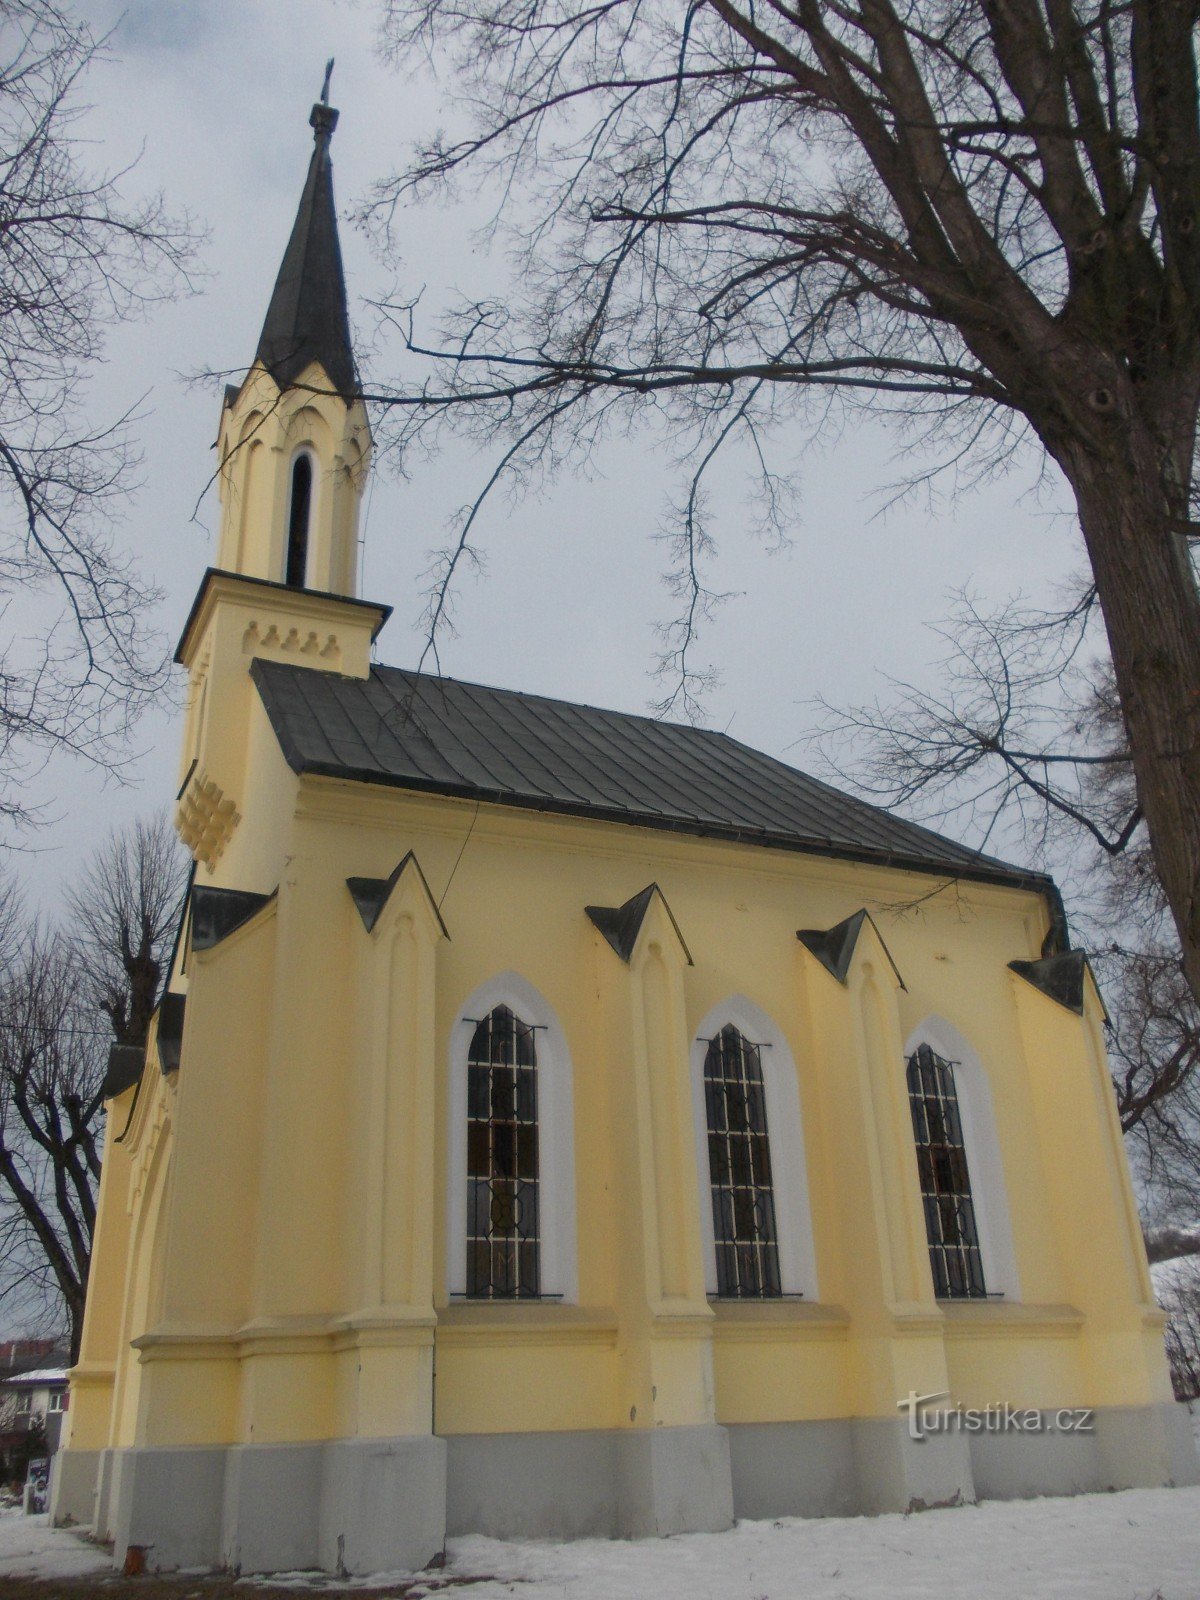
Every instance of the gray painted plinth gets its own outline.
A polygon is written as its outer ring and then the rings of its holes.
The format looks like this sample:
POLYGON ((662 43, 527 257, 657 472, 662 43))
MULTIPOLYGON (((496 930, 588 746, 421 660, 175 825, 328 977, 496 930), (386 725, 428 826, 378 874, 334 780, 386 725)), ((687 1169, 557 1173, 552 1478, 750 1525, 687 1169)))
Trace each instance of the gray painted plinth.
POLYGON ((846 1419, 737 1425, 728 1427, 735 1516, 757 1520, 788 1516, 830 1516, 858 1514, 861 1504, 851 1425, 846 1419))
POLYGON ((868 1514, 913 1511, 974 1502, 976 1497, 967 1436, 954 1432, 931 1434, 919 1440, 910 1437, 907 1418, 857 1418, 850 1423, 853 1451, 860 1496, 859 1511, 868 1514))
POLYGON ((1010 1499, 1048 1495, 1061 1496, 1126 1488, 1200 1484, 1200 1459, 1196 1451, 1190 1414, 1185 1406, 1170 1402, 1156 1405, 1095 1409, 1087 1431, 1060 1428, 1055 1411, 1042 1411, 1042 1427, 994 1433, 982 1431, 969 1435, 976 1490, 979 1498, 1010 1499))
POLYGON ((130 1449, 103 1453, 99 1476, 119 1567, 131 1546, 142 1546, 149 1570, 222 1566, 246 1573, 319 1568, 355 1577, 380 1570, 421 1570, 443 1550, 445 1525, 446 1443, 432 1437, 284 1445, 130 1449))
POLYGON ((681 1532, 721 1531, 733 1525, 733 1500, 728 1430, 715 1424, 618 1432, 616 1455, 618 1492, 617 1499, 618 1533, 626 1537, 665 1536, 681 1532))
POLYGON ((1117 1407, 1098 1409, 1095 1415, 1096 1437, 1104 1488, 1148 1487, 1166 1483, 1189 1484, 1200 1482, 1200 1466, 1190 1434, 1190 1421, 1185 1408, 1169 1401, 1158 1405, 1139 1407, 1117 1407))
POLYGON ((113 1539, 113 1481, 117 1462, 124 1452, 113 1448, 106 1448, 100 1452, 96 1487, 93 1532, 96 1539, 107 1542, 113 1539))
POLYGON ((421 1570, 445 1548, 447 1447, 443 1438, 427 1437, 338 1441, 325 1445, 322 1467, 318 1564, 327 1571, 358 1576, 384 1570, 421 1570))
POLYGON ((1200 1484, 1200 1459, 1191 1411, 1186 1404, 1171 1401, 1160 1406, 1167 1443, 1171 1482, 1179 1486, 1200 1484))
POLYGON ((53 1455, 51 1470, 50 1513, 52 1526, 72 1524, 88 1527, 94 1526, 96 1515, 96 1498, 100 1469, 100 1451, 62 1450, 53 1455))
POLYGON ((270 1571, 315 1569, 319 1564, 318 1542, 323 1444, 253 1445, 230 1447, 225 1453, 221 1522, 220 1564, 235 1571, 253 1573, 270 1571))
POLYGON ((447 1532, 451 1537, 475 1532, 492 1537, 554 1538, 611 1537, 618 1533, 615 1433, 603 1430, 451 1436, 447 1438, 447 1532))
POLYGON ((440 1551, 445 1533, 519 1537, 642 1536, 728 1527, 732 1517, 821 1516, 918 1509, 985 1498, 1006 1499, 1145 1485, 1200 1483, 1200 1470, 1186 1407, 1167 1404, 1096 1411, 1094 1432, 947 1432, 912 1441, 904 1419, 863 1419, 631 1431, 555 1432, 284 1445, 68 1452, 56 1463, 55 1506, 87 1506, 95 1482, 96 1533, 114 1538, 118 1563, 132 1543, 145 1546, 150 1567, 231 1566, 247 1572, 319 1567, 355 1575, 390 1569, 420 1570, 440 1551))
POLYGON ((728 1434, 724 1428, 712 1425, 641 1430, 600 1430, 491 1435, 459 1435, 448 1437, 447 1531, 451 1536, 473 1532, 498 1537, 640 1537, 688 1531, 718 1531, 732 1526, 733 1510, 728 1434))
POLYGON ((219 1565, 221 1557, 221 1519, 227 1449, 220 1447, 139 1447, 113 1452, 112 1521, 116 1565, 123 1568, 129 1547, 141 1547, 147 1568, 158 1570, 219 1565))
POLYGON ((1047 1425, 1054 1419, 1054 1412, 1042 1412, 1043 1426, 1039 1431, 976 1432, 969 1435, 972 1467, 979 1498, 1005 1500, 1095 1492, 1105 1488, 1095 1432, 1065 1431, 1047 1425))
POLYGON ((729 1431, 736 1515, 747 1518, 840 1515, 914 1509, 976 1499, 1012 1499, 1094 1492, 1114 1487, 1200 1482, 1200 1464, 1192 1441, 1190 1419, 1185 1407, 1169 1405, 1096 1412, 1093 1432, 1063 1431, 1051 1425, 1055 1413, 1044 1412, 1040 1430, 930 1434, 920 1442, 907 1438, 907 1422, 888 1419, 730 1426, 729 1431))

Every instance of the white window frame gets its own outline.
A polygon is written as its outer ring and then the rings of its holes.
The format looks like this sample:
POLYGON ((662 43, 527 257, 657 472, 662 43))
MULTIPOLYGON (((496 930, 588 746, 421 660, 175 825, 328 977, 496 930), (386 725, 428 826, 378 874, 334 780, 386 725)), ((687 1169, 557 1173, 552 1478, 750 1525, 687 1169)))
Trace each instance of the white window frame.
POLYGON ((783 1033, 766 1012, 743 995, 733 995, 710 1010, 695 1028, 690 1056, 702 1240, 707 1294, 716 1298, 718 1292, 703 1068, 710 1040, 731 1023, 751 1043, 762 1045, 761 1058, 774 1200, 781 1292, 814 1301, 819 1299, 797 1066, 783 1033))
POLYGON ((905 1043, 903 1066, 907 1102, 907 1063, 922 1043, 944 1060, 952 1063, 985 1286, 989 1298, 1019 1301, 1020 1294, 1007 1191, 999 1139, 994 1114, 989 1076, 980 1058, 967 1039, 946 1019, 935 1015, 923 1020, 905 1043))
POLYGON ((48 1394, 47 1409, 48 1413, 53 1414, 64 1412, 64 1393, 61 1391, 53 1391, 48 1394))
POLYGON ((516 973, 506 971, 476 989, 462 1002, 450 1038, 449 1142, 447 1216, 447 1285, 450 1295, 461 1299, 467 1292, 467 1104, 468 1054, 477 1023, 498 1006, 506 1006, 523 1022, 534 1027, 537 1080, 539 1174, 539 1279, 541 1297, 572 1304, 578 1301, 572 1063, 563 1030, 552 1007, 532 985, 516 973))

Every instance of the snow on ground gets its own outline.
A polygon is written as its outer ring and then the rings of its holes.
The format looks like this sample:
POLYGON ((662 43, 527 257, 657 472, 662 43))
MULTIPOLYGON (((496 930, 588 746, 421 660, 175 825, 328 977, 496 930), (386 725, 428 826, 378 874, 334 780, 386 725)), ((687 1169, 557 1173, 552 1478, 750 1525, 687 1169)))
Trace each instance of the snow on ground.
POLYGON ((90 1543, 76 1531, 50 1528, 48 1515, 25 1516, 19 1509, 0 1509, 0 1577, 21 1577, 34 1576, 57 1579, 73 1578, 111 1569, 111 1557, 102 1549, 90 1543))
POLYGON ((934 1595, 990 1600, 1192 1600, 1200 1597, 1200 1487, 985 1505, 902 1516, 741 1523, 731 1533, 634 1542, 503 1543, 474 1537, 451 1541, 449 1574, 487 1573, 496 1580, 470 1589, 469 1600, 499 1600, 516 1580, 519 1600, 791 1600, 925 1600, 934 1595))
MULTIPOLYGON (((420 1576, 418 1592, 460 1600, 926 1600, 942 1594, 960 1600, 1200 1600, 1200 1487, 964 1507, 918 1515, 742 1523, 729 1533, 644 1541, 502 1542, 476 1537, 451 1540, 446 1570, 420 1576)), ((0 1514, 0 1575, 77 1576, 105 1568, 106 1556, 70 1531, 48 1529, 45 1518, 0 1514)), ((294 1575, 295 1587, 320 1593, 346 1586, 294 1575)), ((382 1576, 361 1586, 367 1590, 386 1586, 382 1576)))

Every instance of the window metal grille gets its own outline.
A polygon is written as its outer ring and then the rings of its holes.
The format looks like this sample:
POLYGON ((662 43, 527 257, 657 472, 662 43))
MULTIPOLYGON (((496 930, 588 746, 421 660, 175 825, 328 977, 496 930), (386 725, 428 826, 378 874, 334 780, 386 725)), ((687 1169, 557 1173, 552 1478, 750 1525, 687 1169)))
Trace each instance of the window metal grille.
POLYGON ((467 1295, 480 1298, 539 1296, 539 1166, 535 1030, 501 1005, 477 1023, 468 1053, 467 1204, 467 1295))
POLYGON ((773 1189, 760 1046, 746 1040, 737 1028, 729 1024, 709 1042, 704 1065, 704 1080, 718 1294, 730 1298, 764 1298, 781 1294, 773 1189))
POLYGON ((954 1074, 954 1063, 941 1059, 927 1044, 921 1044, 907 1062, 907 1078, 925 1223, 936 1297, 940 1299, 983 1298, 987 1296, 954 1074))

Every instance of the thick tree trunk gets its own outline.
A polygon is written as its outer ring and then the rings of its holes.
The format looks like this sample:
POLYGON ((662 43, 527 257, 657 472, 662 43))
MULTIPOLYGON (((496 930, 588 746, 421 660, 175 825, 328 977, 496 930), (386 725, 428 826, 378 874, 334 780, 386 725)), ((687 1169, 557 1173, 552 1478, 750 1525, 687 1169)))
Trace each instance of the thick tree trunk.
POLYGON ((1059 458, 1076 493, 1080 518, 1106 626, 1134 766, 1137 788, 1158 873, 1178 931, 1188 983, 1200 1003, 1200 598, 1180 529, 1187 512, 1186 504, 1169 505, 1161 456, 1151 440, 1126 437, 1116 457, 1103 461, 1090 452, 1059 458))
POLYGON ((77 1295, 66 1296, 69 1321, 69 1364, 73 1367, 78 1364, 80 1357, 85 1304, 85 1291, 77 1295))

